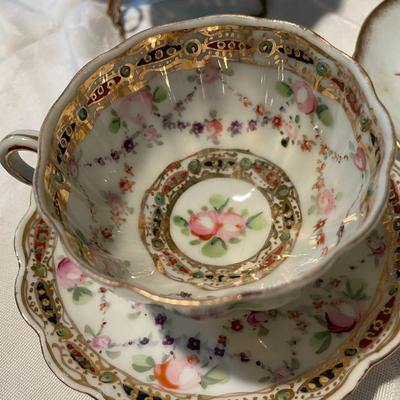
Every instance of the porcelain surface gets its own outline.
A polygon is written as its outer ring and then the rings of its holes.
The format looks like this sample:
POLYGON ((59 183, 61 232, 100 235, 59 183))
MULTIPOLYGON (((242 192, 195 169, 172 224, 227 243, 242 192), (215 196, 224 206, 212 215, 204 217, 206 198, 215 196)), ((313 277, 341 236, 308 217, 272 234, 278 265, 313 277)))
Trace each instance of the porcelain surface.
MULTIPOLYGON (((94 60, 80 71, 51 110, 42 127, 39 142, 39 158, 33 186, 41 215, 54 226, 67 252, 93 278, 136 300, 159 304, 193 316, 222 313, 238 302, 252 307, 278 307, 297 295, 299 290, 329 268, 337 256, 368 234, 382 213, 387 196, 389 173, 394 151, 391 122, 375 95, 367 77, 355 62, 310 31, 289 23, 236 16, 214 16, 155 28, 139 34, 94 60)), ((12 171, 21 162, 14 157, 15 147, 0 150, 1 162, 12 171)), ((30 178, 25 170, 18 178, 30 178)))
POLYGON ((64 382, 99 399, 159 399, 244 398, 282 400, 301 399, 343 399, 357 384, 369 367, 391 352, 400 343, 399 282, 399 236, 400 228, 399 173, 397 169, 392 172, 392 184, 389 201, 383 218, 371 235, 337 262, 333 268, 306 288, 299 299, 278 310, 248 312, 233 310, 229 316, 199 321, 172 314, 160 307, 130 301, 116 295, 113 289, 100 285, 84 274, 64 252, 54 232, 38 215, 33 204, 16 234, 16 247, 21 266, 16 288, 17 301, 24 316, 39 332, 47 361, 53 370, 64 382))
POLYGON ((377 94, 389 112, 394 124, 396 134, 399 139, 400 135, 400 61, 398 55, 400 50, 398 21, 400 17, 400 1, 396 0, 386 0, 379 5, 369 16, 364 23, 357 41, 356 50, 354 56, 366 70, 374 84, 377 94))

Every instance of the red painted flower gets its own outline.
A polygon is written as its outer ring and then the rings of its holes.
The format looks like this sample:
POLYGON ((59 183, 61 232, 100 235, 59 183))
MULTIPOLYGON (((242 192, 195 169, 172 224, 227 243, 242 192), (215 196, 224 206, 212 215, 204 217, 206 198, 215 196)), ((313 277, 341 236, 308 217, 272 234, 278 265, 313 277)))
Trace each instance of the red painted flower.
POLYGON ((311 151, 312 147, 312 144, 308 139, 304 138, 301 144, 301 149, 304 151, 311 151))
POLYGON ((255 109, 255 112, 256 114, 261 116, 265 114, 265 110, 263 106, 264 105, 258 104, 255 109))
POLYGON ((110 239, 111 238, 113 234, 112 235, 112 230, 108 228, 104 228, 101 232, 102 236, 106 239, 110 239))
POLYGON ((315 231, 325 226, 325 224, 327 220, 328 219, 320 219, 314 227, 314 229, 315 231))
POLYGON ((126 178, 122 178, 121 180, 120 178, 119 186, 120 188, 123 192, 132 191, 132 189, 134 182, 126 178))
POLYGON ((277 115, 272 118, 272 123, 275 128, 280 128, 282 125, 282 119, 280 115, 277 115))
POLYGON ((222 124, 219 120, 215 119, 212 120, 207 122, 206 125, 206 130, 209 138, 214 136, 218 136, 221 135, 223 129, 223 125, 222 124))
POLYGON ((233 320, 231 323, 231 329, 235 331, 241 331, 243 328, 243 326, 240 320, 233 320))
POLYGON ((330 304, 326 310, 325 317, 327 324, 328 330, 334 333, 338 333, 347 332, 351 331, 361 319, 361 309, 360 305, 357 301, 349 299, 340 300, 334 301, 330 304))
POLYGON ((252 312, 248 315, 247 320, 247 321, 251 326, 256 327, 260 325, 267 320, 267 314, 263 312, 252 312))
POLYGON ((319 245, 321 245, 325 243, 325 234, 324 232, 320 232, 317 236, 316 240, 316 244, 319 245))
POLYGON ((84 283, 86 279, 85 275, 78 269, 73 261, 68 258, 65 258, 58 264, 56 274, 58 279, 61 286, 68 289, 84 283))
POLYGON ((369 249, 371 250, 373 255, 377 255, 378 256, 383 255, 386 249, 386 245, 384 241, 376 238, 369 238, 367 242, 369 249))

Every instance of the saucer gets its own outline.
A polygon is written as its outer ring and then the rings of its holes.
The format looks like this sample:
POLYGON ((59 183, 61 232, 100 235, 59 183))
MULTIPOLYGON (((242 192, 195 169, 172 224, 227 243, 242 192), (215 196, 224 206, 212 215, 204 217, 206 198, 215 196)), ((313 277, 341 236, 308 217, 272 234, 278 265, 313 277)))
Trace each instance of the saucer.
POLYGON ((383 1, 378 7, 376 7, 364 22, 357 41, 355 52, 353 56, 366 70, 374 84, 376 92, 390 114, 394 124, 395 132, 400 136, 400 61, 398 55, 400 51, 400 44, 398 39, 400 32, 398 25, 400 17, 400 1, 396 0, 383 1))
POLYGON ((99 285, 83 274, 65 254, 55 234, 37 213, 33 203, 17 230, 15 242, 19 261, 21 266, 16 285, 16 299, 23 316, 39 334, 45 359, 55 374, 69 386, 99 399, 194 399, 211 398, 288 400, 295 399, 341 399, 353 390, 369 368, 393 351, 400 342, 399 284, 400 268, 398 253, 400 249, 400 170, 396 165, 392 172, 391 193, 383 220, 369 238, 348 254, 339 259, 330 271, 307 288, 299 299, 277 310, 250 312, 235 309, 227 316, 198 321, 174 314, 159 307, 130 301, 117 296, 111 289, 99 285))

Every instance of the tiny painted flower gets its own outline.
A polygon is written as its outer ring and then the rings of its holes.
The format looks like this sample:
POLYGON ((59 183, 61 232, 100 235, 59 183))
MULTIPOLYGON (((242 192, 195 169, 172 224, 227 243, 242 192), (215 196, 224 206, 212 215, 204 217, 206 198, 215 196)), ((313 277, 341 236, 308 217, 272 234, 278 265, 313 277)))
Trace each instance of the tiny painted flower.
POLYGON ((233 320, 231 323, 231 329, 235 331, 241 331, 243 328, 243 326, 240 320, 233 320))
POLYGON ((240 356, 240 361, 242 362, 246 362, 250 361, 250 358, 248 354, 244 352, 242 352, 238 355, 240 356))
POLYGON ((204 130, 204 125, 200 122, 194 122, 192 125, 191 132, 197 135, 201 134, 204 130))
POLYGON ((216 347, 214 349, 214 353, 216 356, 223 357, 225 353, 225 349, 224 348, 216 347))
POLYGON ((187 344, 187 348, 191 350, 198 351, 200 350, 200 340, 196 338, 192 337, 191 336, 188 340, 187 344))
POLYGON ((157 138, 158 134, 158 133, 155 127, 148 127, 143 131, 143 135, 145 139, 149 141, 153 141, 157 138))
POLYGON ((103 228, 105 229, 101 230, 101 234, 104 239, 111 239, 113 234, 112 235, 112 230, 109 228, 103 228))
POLYGON ((295 99, 299 110, 305 114, 310 114, 316 111, 317 105, 317 100, 312 88, 306 81, 302 80, 297 80, 294 84, 292 88, 294 92, 295 99))
POLYGON ((177 126, 179 130, 183 130, 187 127, 187 123, 186 123, 183 121, 178 121, 177 124, 177 126))
POLYGON ((108 349, 110 345, 111 341, 111 336, 101 335, 100 336, 96 336, 94 337, 90 340, 90 344, 97 350, 99 350, 108 349))
POLYGON ((322 231, 318 233, 316 239, 316 243, 317 245, 321 245, 325 243, 325 236, 326 238, 324 231, 323 233, 322 231))
POLYGON ((261 116, 265 114, 265 110, 263 105, 259 104, 255 107, 255 112, 256 114, 261 116))
POLYGON ((257 128, 257 121, 253 119, 249 121, 248 122, 248 130, 251 131, 255 131, 257 128))
POLYGON ((206 84, 210 84, 213 83, 219 79, 221 69, 220 68, 216 59, 212 58, 201 71, 201 78, 202 82, 206 84))
POLYGON ((134 184, 134 182, 126 178, 121 178, 119 182, 119 186, 122 191, 125 192, 132 191, 132 188, 134 184))
POLYGON ((172 345, 174 343, 175 339, 169 335, 166 335, 162 342, 163 345, 172 345))
POLYGON ((232 136, 238 134, 240 134, 242 129, 242 122, 238 121, 239 120, 236 120, 232 121, 229 128, 227 129, 231 132, 232 136))
POLYGON ((117 161, 121 158, 120 157, 121 152, 116 150, 112 150, 110 153, 111 158, 115 161, 117 161))
POLYGON ((317 223, 314 227, 314 231, 318 230, 319 229, 320 229, 325 226, 327 219, 319 219, 317 223))
POLYGON ((142 345, 147 345, 149 342, 150 341, 148 337, 142 337, 144 338, 140 339, 139 343, 142 345))
POLYGON ((123 145, 123 149, 128 153, 132 152, 134 150, 135 146, 133 139, 134 138, 128 138, 124 140, 123 145))
POLYGON ((167 320, 167 319, 166 315, 160 313, 156 315, 154 319, 156 324, 159 325, 163 326, 164 324, 167 320))
POLYGON ((274 128, 280 128, 282 125, 282 117, 279 115, 275 115, 272 119, 272 124, 274 128))
POLYGON ((217 343, 223 346, 226 346, 227 341, 227 337, 224 335, 219 335, 217 341, 217 343))

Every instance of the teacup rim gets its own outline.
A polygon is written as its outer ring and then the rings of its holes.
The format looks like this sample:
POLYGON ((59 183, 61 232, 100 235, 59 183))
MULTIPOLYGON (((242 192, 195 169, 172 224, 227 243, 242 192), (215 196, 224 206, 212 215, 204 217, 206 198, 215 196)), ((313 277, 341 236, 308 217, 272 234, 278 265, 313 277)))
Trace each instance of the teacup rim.
POLYGON ((110 287, 120 288, 129 293, 135 292, 152 302, 168 305, 184 307, 204 307, 220 305, 241 301, 245 299, 253 299, 262 295, 266 302, 270 299, 282 296, 305 286, 326 272, 338 257, 363 240, 373 228, 375 224, 382 217, 389 190, 390 171, 395 158, 395 138, 393 124, 387 111, 379 99, 370 78, 367 73, 356 60, 334 46, 325 39, 310 29, 294 23, 286 21, 232 14, 219 14, 165 24, 139 32, 111 49, 97 56, 82 67, 76 74, 49 110, 40 129, 37 167, 35 172, 33 190, 36 202, 41 215, 56 231, 60 238, 61 242, 70 258, 92 278, 110 287), (237 294, 222 296, 211 299, 175 299, 160 295, 138 287, 130 283, 116 279, 107 278, 97 273, 81 260, 76 258, 60 223, 52 219, 45 205, 44 196, 44 167, 43 160, 47 158, 48 151, 46 145, 55 127, 56 122, 66 104, 75 96, 77 88, 97 69, 111 59, 120 55, 139 42, 151 36, 176 30, 193 29, 216 25, 231 25, 233 24, 251 27, 268 27, 296 33, 308 42, 323 49, 339 62, 347 66, 354 75, 369 101, 374 106, 374 110, 383 132, 384 140, 383 157, 378 185, 376 189, 377 195, 373 208, 356 235, 343 239, 341 245, 332 249, 326 257, 317 263, 318 267, 314 268, 287 282, 283 282, 258 290, 251 289, 237 294))

